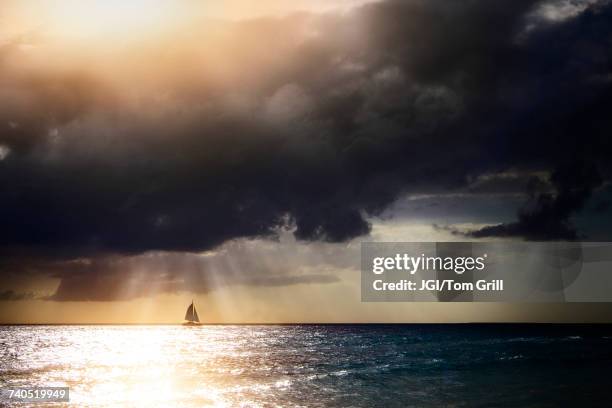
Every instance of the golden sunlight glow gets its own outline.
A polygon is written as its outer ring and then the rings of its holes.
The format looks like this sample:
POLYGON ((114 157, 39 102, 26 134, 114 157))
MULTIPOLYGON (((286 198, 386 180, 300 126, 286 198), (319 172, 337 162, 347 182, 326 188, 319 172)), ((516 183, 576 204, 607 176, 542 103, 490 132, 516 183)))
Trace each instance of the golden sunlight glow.
POLYGON ((178 2, 170 0, 63 0, 52 2, 48 17, 48 23, 53 33, 72 38, 87 39, 98 37, 106 38, 129 35, 130 36, 146 34, 163 28, 175 18, 179 11, 178 2))

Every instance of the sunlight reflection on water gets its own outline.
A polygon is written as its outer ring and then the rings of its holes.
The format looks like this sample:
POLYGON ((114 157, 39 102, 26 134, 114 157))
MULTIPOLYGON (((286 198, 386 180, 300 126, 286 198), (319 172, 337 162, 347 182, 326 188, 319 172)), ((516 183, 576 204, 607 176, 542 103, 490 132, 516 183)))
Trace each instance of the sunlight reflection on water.
POLYGON ((509 325, 499 326, 425 325, 388 326, 297 326, 0 326, 0 387, 70 386, 70 403, 40 406, 105 407, 289 407, 304 406, 313 407, 498 406, 501 400, 509 406, 542 406, 542 401, 564 405, 580 395, 607 396, 607 374, 611 363, 612 327, 606 326, 594 327, 509 325), (569 364, 574 368, 571 376, 564 375, 569 364))
POLYGON ((258 406, 262 401, 272 402, 276 390, 288 388, 291 381, 277 374, 270 375, 276 363, 264 357, 267 347, 279 339, 268 339, 264 332, 265 328, 251 327, 204 327, 186 328, 179 326, 85 326, 81 327, 19 327, 3 333, 2 341, 12 345, 4 353, 2 366, 5 385, 52 386, 70 386, 71 404, 78 406, 120 406, 128 402, 150 407, 186 406, 258 406))

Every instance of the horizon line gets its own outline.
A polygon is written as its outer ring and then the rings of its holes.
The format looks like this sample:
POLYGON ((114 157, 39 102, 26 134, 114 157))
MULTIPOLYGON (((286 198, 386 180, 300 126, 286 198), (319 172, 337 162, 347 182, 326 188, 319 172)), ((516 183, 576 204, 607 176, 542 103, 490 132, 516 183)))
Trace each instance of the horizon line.
MULTIPOLYGON (((312 322, 302 323, 298 322, 262 323, 255 322, 245 323, 230 322, 222 323, 201 323, 200 326, 350 326, 386 326, 393 325, 397 326, 404 325, 612 325, 612 322, 540 322, 518 321, 516 322, 312 322)), ((0 326, 183 326, 183 323, 169 322, 167 323, 0 323, 0 326)))

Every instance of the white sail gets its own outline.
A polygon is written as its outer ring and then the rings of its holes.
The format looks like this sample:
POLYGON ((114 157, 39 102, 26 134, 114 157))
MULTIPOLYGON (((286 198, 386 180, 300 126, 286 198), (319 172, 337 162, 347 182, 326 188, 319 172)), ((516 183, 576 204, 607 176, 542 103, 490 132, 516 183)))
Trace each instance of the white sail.
POLYGON ((197 322, 199 323, 200 321, 194 304, 193 306, 193 319, 191 319, 195 322, 197 322))
POLYGON ((192 302, 188 308, 185 315, 185 320, 191 322, 195 322, 199 323, 200 322, 198 314, 194 304, 193 301, 192 302))
POLYGON ((188 308, 185 315, 185 320, 190 321, 194 321, 194 307, 193 302, 188 308))

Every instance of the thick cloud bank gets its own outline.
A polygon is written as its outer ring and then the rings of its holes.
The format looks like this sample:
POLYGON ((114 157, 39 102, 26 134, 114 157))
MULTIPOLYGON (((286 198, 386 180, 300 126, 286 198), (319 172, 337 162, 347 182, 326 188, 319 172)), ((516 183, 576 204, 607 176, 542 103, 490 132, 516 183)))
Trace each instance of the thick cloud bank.
POLYGON ((298 240, 344 241, 370 232, 367 216, 379 213, 404 193, 434 193, 462 189, 480 175, 514 171, 549 173, 553 192, 533 190, 531 201, 520 212, 518 221, 472 232, 473 237, 516 236, 538 239, 572 239, 578 237, 570 218, 583 207, 589 196, 609 179, 612 90, 612 5, 602 2, 469 1, 415 0, 375 2, 343 14, 298 14, 286 17, 234 22, 208 21, 147 42, 104 53, 76 54, 43 37, 6 41, 0 50, 0 240, 2 252, 44 255, 66 259, 109 254, 137 254, 149 251, 202 251, 236 238, 274 236, 280 227, 292 226, 298 240))

